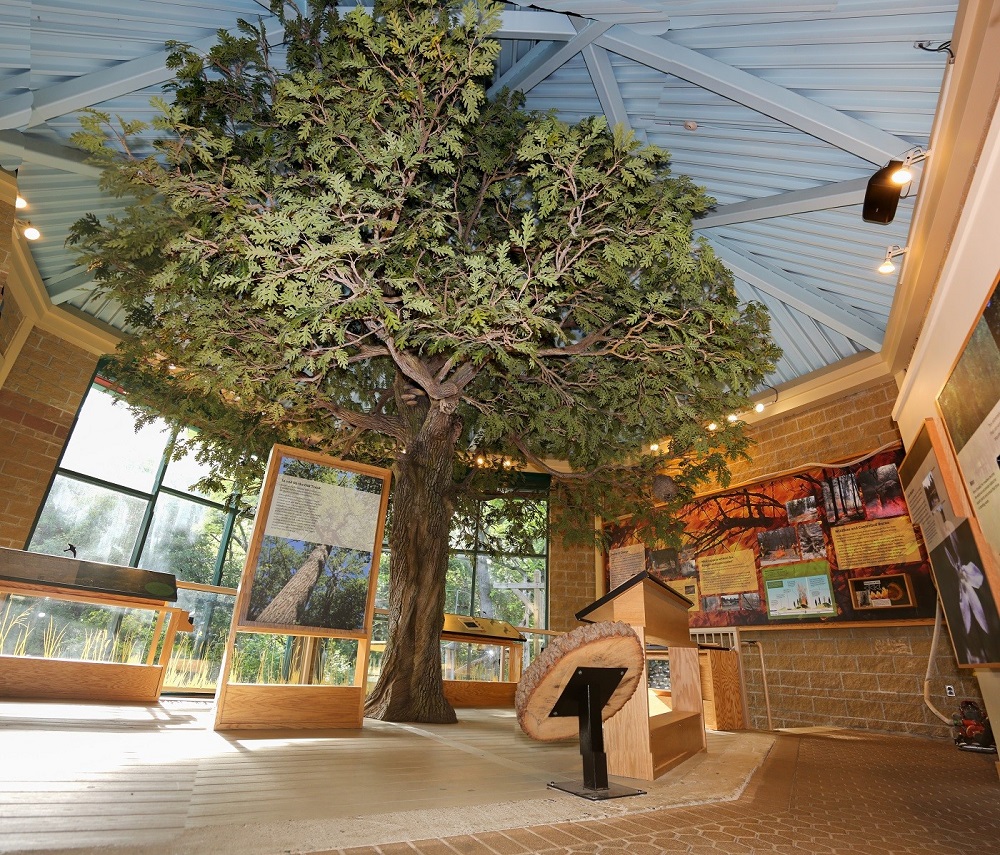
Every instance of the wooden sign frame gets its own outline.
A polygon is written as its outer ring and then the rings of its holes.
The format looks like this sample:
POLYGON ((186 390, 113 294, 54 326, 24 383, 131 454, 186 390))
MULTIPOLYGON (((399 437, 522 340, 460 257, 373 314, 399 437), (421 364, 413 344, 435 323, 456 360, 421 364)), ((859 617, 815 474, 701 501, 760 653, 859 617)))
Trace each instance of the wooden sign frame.
MULTIPOLYGON (((234 615, 217 687, 215 728, 221 730, 257 728, 358 728, 362 722, 376 587, 389 495, 391 471, 305 450, 275 444, 270 455, 252 536, 235 602, 234 615), (237 636, 242 633, 270 633, 302 638, 306 651, 317 651, 319 639, 355 639, 358 645, 353 685, 233 683, 231 679, 237 636), (363 609, 358 608, 354 598, 341 609, 334 608, 341 576, 356 585, 364 578, 367 587, 363 609), (310 595, 322 578, 328 595, 323 598, 326 611, 310 609, 310 595), (270 558, 268 549, 282 549, 287 556, 281 563, 270 558), (288 567, 288 550, 301 559, 299 567, 288 567)), ((310 679, 310 669, 304 668, 303 679, 310 679)))

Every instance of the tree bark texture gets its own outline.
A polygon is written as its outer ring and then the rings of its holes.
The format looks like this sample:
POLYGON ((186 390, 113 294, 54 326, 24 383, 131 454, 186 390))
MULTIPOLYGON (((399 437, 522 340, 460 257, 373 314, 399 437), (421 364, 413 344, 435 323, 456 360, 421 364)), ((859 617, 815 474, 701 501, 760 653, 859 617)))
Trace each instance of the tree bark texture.
POLYGON ((428 415, 420 431, 394 465, 393 505, 390 538, 390 569, 388 637, 379 680, 366 701, 365 715, 382 720, 439 723, 452 723, 458 720, 453 709, 445 698, 441 670, 440 638, 443 622, 450 525, 454 506, 451 496, 453 459, 459 426, 458 418, 435 409, 428 415))
POLYGON ((326 545, 317 545, 313 549, 306 561, 293 575, 271 602, 264 608, 256 619, 256 622, 279 625, 294 625, 299 623, 303 611, 328 557, 330 548, 326 545))

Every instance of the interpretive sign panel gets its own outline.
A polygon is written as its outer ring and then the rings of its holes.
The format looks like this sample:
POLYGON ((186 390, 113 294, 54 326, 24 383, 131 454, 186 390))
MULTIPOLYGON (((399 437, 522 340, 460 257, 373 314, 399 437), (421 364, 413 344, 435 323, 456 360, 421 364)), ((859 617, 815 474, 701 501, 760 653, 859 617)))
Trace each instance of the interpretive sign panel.
POLYGON ((363 634, 370 621, 372 577, 378 566, 390 472, 276 445, 271 457, 254 534, 241 586, 238 625, 258 631, 322 634, 332 633, 363 634))
POLYGON ((789 619, 807 617, 828 617, 836 615, 829 565, 826 561, 813 561, 791 565, 764 569, 763 574, 769 616, 773 619, 789 619))
POLYGON ((971 334, 937 402, 956 453, 963 480, 994 565, 1000 564, 1000 383, 996 382, 1000 374, 1000 286, 994 290, 971 334))
POLYGON ((842 569, 908 563, 920 560, 920 555, 912 523, 908 517, 896 517, 889 519, 880 519, 846 525, 832 530, 835 551, 838 557, 838 566, 842 569))
POLYGON ((929 619, 934 616, 935 596, 930 564, 910 517, 898 469, 903 456, 901 450, 877 452, 862 460, 839 466, 815 467, 698 498, 675 514, 684 527, 679 544, 646 543, 642 531, 626 520, 607 526, 610 569, 627 566, 631 575, 645 569, 696 603, 688 614, 691 628, 823 622, 867 622, 885 620, 929 619), (905 575, 907 597, 893 601, 894 609, 859 605, 855 580, 905 575))
POLYGON ((904 608, 913 606, 913 595, 908 573, 885 576, 850 579, 851 595, 856 609, 904 608))

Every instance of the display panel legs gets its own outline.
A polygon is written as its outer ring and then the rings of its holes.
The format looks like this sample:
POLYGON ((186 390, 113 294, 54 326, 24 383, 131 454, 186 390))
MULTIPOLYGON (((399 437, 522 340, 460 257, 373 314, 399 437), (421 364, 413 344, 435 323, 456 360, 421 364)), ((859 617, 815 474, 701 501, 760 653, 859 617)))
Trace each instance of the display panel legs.
POLYGON ((549 714, 551 716, 565 716, 576 715, 579 720, 580 749, 583 761, 583 785, 575 782, 550 783, 548 787, 593 800, 599 800, 644 794, 644 791, 608 782, 607 757, 604 748, 602 710, 628 669, 617 668, 583 667, 576 670, 549 714))

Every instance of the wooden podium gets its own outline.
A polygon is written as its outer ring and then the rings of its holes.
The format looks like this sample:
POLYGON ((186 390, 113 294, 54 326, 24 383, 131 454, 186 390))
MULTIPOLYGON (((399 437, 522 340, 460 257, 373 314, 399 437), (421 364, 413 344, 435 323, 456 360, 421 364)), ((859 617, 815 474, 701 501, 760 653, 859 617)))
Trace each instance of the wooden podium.
POLYGON ((668 699, 649 689, 645 669, 634 695, 617 714, 606 722, 604 734, 609 773, 618 776, 651 781, 706 747, 698 647, 690 638, 687 612, 692 604, 689 600, 644 571, 624 583, 575 615, 584 622, 623 621, 633 628, 650 656, 669 658, 671 691, 668 699), (649 654, 648 645, 665 646, 668 650, 649 654))

